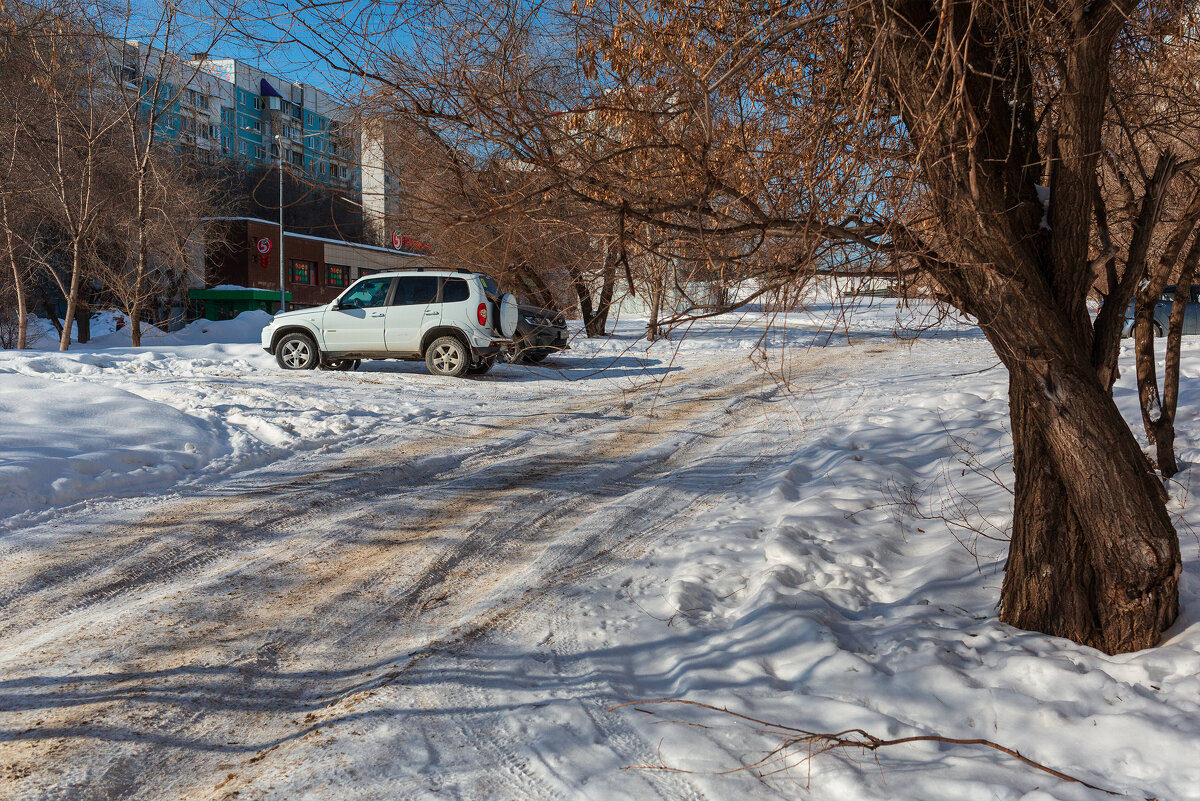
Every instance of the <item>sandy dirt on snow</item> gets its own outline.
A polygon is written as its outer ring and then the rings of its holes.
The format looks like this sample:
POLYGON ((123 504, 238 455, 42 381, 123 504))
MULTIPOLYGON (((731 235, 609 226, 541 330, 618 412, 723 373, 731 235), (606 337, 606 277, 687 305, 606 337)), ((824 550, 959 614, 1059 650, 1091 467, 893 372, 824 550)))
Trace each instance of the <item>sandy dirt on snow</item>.
MULTIPOLYGON (((729 474, 682 469, 703 457, 727 454, 726 464, 749 474, 756 456, 744 433, 765 426, 754 402, 776 389, 770 380, 743 361, 695 368, 635 391, 577 399, 490 425, 388 449, 336 454, 323 469, 255 485, 255 477, 241 479, 238 492, 211 486, 199 496, 164 505, 131 526, 93 519, 44 547, 0 554, 0 670, 4 677, 0 711, 7 742, 0 741, 0 798, 247 798, 262 777, 286 769, 289 749, 319 746, 323 726, 352 717, 363 700, 387 686, 403 686, 407 672, 429 656, 458 649, 535 603, 551 602, 555 590, 633 556, 665 526, 699 507, 714 483, 729 484, 729 474)), ((813 354, 812 367, 862 355, 813 354)))

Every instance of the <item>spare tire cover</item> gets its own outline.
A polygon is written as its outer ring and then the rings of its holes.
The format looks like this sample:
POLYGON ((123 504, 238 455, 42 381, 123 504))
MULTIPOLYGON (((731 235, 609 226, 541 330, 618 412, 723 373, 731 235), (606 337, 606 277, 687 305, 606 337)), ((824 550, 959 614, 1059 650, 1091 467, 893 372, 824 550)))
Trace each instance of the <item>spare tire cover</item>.
POLYGON ((508 338, 513 338, 517 330, 519 312, 518 307, 518 302, 515 296, 511 294, 505 294, 501 300, 499 312, 499 325, 501 333, 508 338))

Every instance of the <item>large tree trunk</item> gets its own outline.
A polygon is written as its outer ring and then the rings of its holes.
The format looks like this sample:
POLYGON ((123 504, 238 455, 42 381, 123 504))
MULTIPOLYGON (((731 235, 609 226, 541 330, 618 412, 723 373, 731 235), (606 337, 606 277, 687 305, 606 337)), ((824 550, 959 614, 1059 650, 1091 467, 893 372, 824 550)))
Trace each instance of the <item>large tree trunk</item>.
POLYGON ((1110 653, 1127 652, 1153 646, 1178 613, 1178 580, 1181 570, 1178 542, 1163 502, 1162 492, 1127 424, 1094 375, 1071 369, 1058 359, 1051 370, 1039 359, 1010 369, 1010 400, 1016 479, 1013 533, 1001 596, 1001 620, 1017 627, 1063 637, 1110 653))

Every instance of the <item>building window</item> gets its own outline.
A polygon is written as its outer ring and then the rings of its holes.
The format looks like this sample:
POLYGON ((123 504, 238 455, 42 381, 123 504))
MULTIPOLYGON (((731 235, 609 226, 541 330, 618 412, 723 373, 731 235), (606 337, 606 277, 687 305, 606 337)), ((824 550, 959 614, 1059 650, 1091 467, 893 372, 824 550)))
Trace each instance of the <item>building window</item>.
POLYGON ((289 274, 289 282, 293 284, 315 285, 316 268, 314 262, 306 261, 291 260, 291 264, 289 274))
POLYGON ((335 287, 343 287, 347 286, 349 271, 348 266, 329 264, 326 267, 326 282, 328 286, 335 287))
POLYGON ((291 163, 297 166, 303 167, 304 162, 303 153, 295 151, 290 151, 290 157, 291 163))

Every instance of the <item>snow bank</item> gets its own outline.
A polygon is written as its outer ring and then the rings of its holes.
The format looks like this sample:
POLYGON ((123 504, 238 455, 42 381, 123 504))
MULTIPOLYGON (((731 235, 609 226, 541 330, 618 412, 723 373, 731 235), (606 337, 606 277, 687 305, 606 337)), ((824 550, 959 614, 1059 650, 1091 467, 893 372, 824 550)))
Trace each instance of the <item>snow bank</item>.
MULTIPOLYGON (((130 492, 147 493, 169 486, 231 449, 227 438, 207 424, 166 404, 150 401, 129 392, 90 382, 67 382, 11 373, 0 373, 0 487, 0 517, 8 517, 41 505, 61 505, 99 495, 130 492)), ((82 372, 97 369, 96 365, 80 365, 82 372)))

